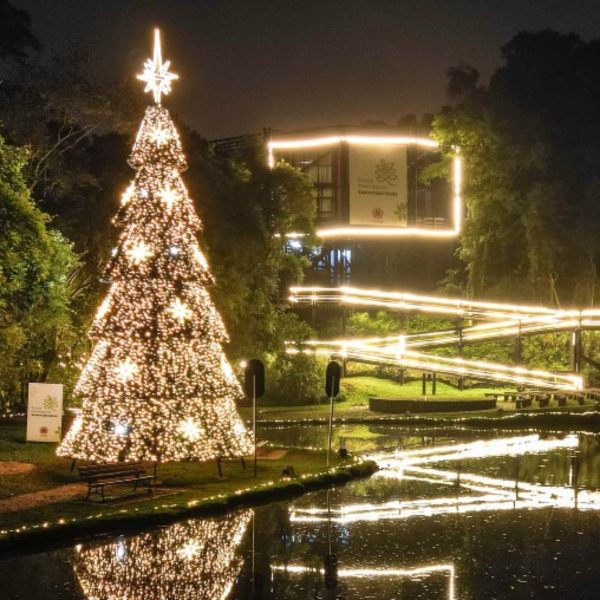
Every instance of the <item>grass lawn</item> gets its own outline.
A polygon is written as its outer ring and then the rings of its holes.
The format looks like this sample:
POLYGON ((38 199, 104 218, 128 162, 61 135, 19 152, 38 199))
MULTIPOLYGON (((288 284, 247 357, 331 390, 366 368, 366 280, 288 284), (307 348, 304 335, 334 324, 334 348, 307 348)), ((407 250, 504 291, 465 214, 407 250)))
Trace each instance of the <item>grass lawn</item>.
MULTIPOLYGON (((390 380, 365 376, 356 377, 349 377, 342 380, 342 391, 346 393, 349 403, 368 405, 368 397, 401 398, 422 398, 422 381, 411 381, 402 385, 390 380)), ((477 398, 484 397, 485 393, 503 391, 510 388, 476 387, 462 390, 443 382, 437 381, 437 396, 444 397, 477 398)), ((431 391, 431 382, 427 383, 428 396, 431 391)))
MULTIPOLYGON (((1 529, 11 529, 22 525, 56 521, 60 518, 67 520, 74 518, 80 519, 89 515, 117 513, 124 507, 137 512, 153 512, 159 507, 165 508, 165 503, 184 503, 217 495, 234 493, 238 490, 253 487, 260 483, 279 481, 284 466, 293 465, 298 476, 325 472, 325 453, 317 451, 289 450, 277 460, 258 459, 258 478, 254 480, 251 460, 244 471, 241 466, 239 460, 223 462, 223 479, 218 478, 215 462, 201 463, 192 462, 168 463, 159 467, 158 476, 160 483, 154 496, 138 495, 132 503, 131 498, 124 499, 130 494, 130 487, 108 488, 106 493, 115 495, 115 500, 104 503, 90 502, 77 498, 15 512, 0 512, 1 529)), ((36 468, 30 473, 19 475, 4 475, 0 480, 0 500, 23 494, 44 490, 79 481, 77 471, 70 472, 70 460, 56 457, 54 444, 25 442, 25 424, 0 424, 0 461, 15 461, 34 464, 36 468)), ((343 463, 333 456, 332 467, 343 463)))
MULTIPOLYGON (((368 376, 351 376, 341 380, 341 392, 345 395, 345 400, 335 404, 334 413, 336 417, 349 417, 372 416, 379 413, 374 413, 368 410, 368 397, 397 398, 421 398, 422 386, 421 381, 410 381, 402 385, 391 380, 368 376)), ((259 418, 266 419, 275 418, 312 418, 327 417, 329 408, 328 404, 299 406, 259 406, 259 418)), ((437 381, 437 396, 446 398, 450 397, 463 398, 483 398, 485 393, 503 391, 510 388, 474 387, 462 391, 443 382, 437 381)), ((251 409, 245 407, 242 411, 244 418, 251 418, 251 409)), ((464 415, 464 413, 443 413, 449 415, 464 415)), ((428 383, 427 391, 431 391, 431 382, 428 383)))

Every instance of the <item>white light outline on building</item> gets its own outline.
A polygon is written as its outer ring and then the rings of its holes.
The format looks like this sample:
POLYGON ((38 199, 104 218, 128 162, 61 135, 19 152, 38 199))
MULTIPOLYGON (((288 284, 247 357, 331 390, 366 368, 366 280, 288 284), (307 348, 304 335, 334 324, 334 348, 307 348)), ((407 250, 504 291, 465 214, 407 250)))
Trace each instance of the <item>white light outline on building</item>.
MULTIPOLYGON (((463 199, 462 195, 463 175, 463 162, 457 149, 453 158, 452 171, 452 227, 442 229, 432 229, 416 227, 365 227, 346 226, 323 228, 317 230, 316 235, 323 239, 344 237, 348 238, 361 237, 416 237, 449 239, 457 237, 460 233, 462 225, 463 199)), ((410 136, 379 136, 357 135, 333 135, 307 138, 269 140, 267 144, 268 152, 268 164, 271 169, 275 166, 275 159, 274 150, 297 150, 332 145, 343 142, 358 145, 416 145, 435 149, 439 147, 439 143, 429 138, 410 136)))

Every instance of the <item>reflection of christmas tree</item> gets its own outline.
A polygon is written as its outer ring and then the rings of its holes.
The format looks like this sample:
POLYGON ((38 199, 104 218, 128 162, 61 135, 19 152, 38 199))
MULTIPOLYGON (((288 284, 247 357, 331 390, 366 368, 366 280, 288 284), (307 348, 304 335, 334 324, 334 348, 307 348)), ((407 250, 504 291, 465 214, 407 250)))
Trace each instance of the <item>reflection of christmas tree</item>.
POLYGON ((142 78, 154 95, 156 104, 147 108, 129 161, 138 173, 122 197, 122 207, 116 219, 122 230, 109 271, 111 286, 89 332, 98 341, 82 373, 76 390, 83 398, 82 412, 58 449, 58 454, 95 461, 208 459, 213 457, 242 455, 251 451, 252 442, 235 408, 234 400, 242 392, 221 347, 228 335, 206 289, 211 280, 208 264, 196 241, 201 225, 179 174, 187 167, 179 137, 168 112, 160 103, 161 95, 168 92, 174 75, 168 72, 169 62, 162 62, 158 29, 155 34, 154 58, 146 63, 142 78))
POLYGON ((227 597, 242 566, 242 560, 236 553, 251 517, 251 510, 246 510, 218 519, 193 520, 175 524, 167 528, 129 538, 122 538, 112 543, 80 548, 73 560, 73 568, 87 600, 174 600, 179 599, 222 600, 227 597))

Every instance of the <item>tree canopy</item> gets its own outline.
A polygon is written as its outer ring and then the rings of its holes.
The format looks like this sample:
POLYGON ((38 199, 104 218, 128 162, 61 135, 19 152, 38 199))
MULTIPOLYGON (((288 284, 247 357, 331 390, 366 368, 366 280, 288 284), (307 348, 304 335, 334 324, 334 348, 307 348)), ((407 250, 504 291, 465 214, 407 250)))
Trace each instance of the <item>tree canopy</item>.
POLYGON ((472 295, 525 300, 561 305, 595 303, 598 286, 598 263, 600 259, 600 241, 597 235, 597 224, 600 217, 600 110, 600 40, 585 42, 576 35, 543 31, 535 33, 520 33, 502 48, 503 65, 491 76, 488 85, 481 84, 476 69, 464 65, 450 70, 448 90, 452 101, 434 120, 434 133, 448 151, 459 145, 465 164, 467 216, 458 254, 465 266, 458 273, 459 283, 472 295))
POLYGON ((52 373, 66 375, 62 367, 67 365, 71 345, 75 334, 70 306, 70 275, 78 263, 70 245, 59 232, 48 227, 48 217, 37 208, 30 195, 22 174, 27 158, 25 151, 7 145, 0 137, 0 401, 5 404, 23 392, 23 385, 34 378, 43 381, 52 373))
MULTIPOLYGON (((243 155, 235 159, 216 157, 212 148, 196 134, 190 132, 184 138, 190 166, 187 176, 192 195, 196 199, 197 210, 205 225, 204 238, 215 277, 217 304, 221 310, 233 342, 231 352, 238 358, 261 356, 282 347, 284 330, 289 335, 290 323, 282 324, 293 317, 284 313, 280 301, 290 284, 301 280, 307 262, 305 258, 285 251, 285 233, 298 229, 310 232, 314 226, 316 206, 311 182, 296 169, 282 162, 271 170, 267 165, 263 147, 255 141, 249 141, 243 155)), ((307 328, 299 323, 298 327, 304 332, 307 328)))

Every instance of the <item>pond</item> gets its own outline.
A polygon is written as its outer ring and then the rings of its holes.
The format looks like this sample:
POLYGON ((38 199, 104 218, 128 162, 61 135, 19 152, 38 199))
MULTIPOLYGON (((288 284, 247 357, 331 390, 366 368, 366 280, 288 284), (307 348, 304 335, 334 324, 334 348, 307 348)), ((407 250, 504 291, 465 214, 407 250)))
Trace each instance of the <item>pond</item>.
MULTIPOLYGON (((261 598, 277 600, 352 599, 441 599, 445 600, 529 598, 586 600, 599 597, 600 577, 600 437, 590 435, 522 433, 476 435, 472 433, 440 431, 420 433, 382 426, 364 427, 370 438, 369 454, 382 468, 374 477, 335 489, 305 495, 298 500, 245 509, 220 518, 194 519, 133 535, 94 539, 69 548, 7 559, 0 563, 0 598, 35 600, 80 599, 97 600, 240 599, 261 598)), ((321 431, 313 429, 284 435, 295 444, 321 444, 321 431)), ((273 439, 280 431, 267 433, 273 439)))

